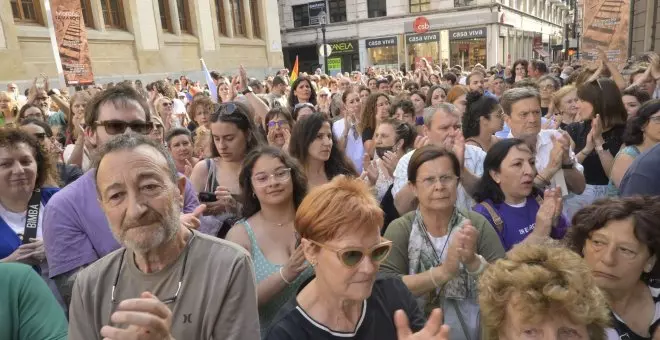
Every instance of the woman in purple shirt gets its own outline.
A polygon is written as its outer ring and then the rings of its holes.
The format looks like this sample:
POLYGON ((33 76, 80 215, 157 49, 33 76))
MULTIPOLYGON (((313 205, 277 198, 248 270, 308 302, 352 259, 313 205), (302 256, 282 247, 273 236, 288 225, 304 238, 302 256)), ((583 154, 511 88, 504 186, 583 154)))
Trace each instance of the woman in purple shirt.
POLYGON ((562 214, 561 191, 557 189, 546 190, 543 194, 538 188, 534 187, 534 179, 537 174, 535 166, 535 156, 531 149, 523 140, 512 138, 500 141, 491 147, 484 161, 484 174, 480 181, 475 199, 480 203, 475 205, 473 210, 485 216, 488 221, 493 225, 507 251, 517 244, 528 238, 545 238, 549 236, 554 239, 563 239, 569 224, 562 214))

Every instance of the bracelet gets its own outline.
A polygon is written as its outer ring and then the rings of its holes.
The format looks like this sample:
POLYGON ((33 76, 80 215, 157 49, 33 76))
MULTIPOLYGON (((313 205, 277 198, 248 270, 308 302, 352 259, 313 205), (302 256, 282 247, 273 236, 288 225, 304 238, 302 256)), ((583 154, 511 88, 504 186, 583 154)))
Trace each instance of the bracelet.
POLYGON ((477 253, 477 257, 478 257, 480 261, 480 265, 478 269, 476 271, 472 272, 470 272, 466 267, 466 270, 469 275, 476 276, 480 275, 485 269, 488 263, 483 257, 482 255, 478 254, 477 253))
POLYGON ((431 281, 435 288, 440 288, 439 284, 436 281, 433 275, 432 270, 433 269, 432 267, 429 271, 429 274, 431 278, 431 281))
POLYGON ((280 276, 283 282, 284 281, 287 285, 291 285, 292 282, 290 282, 284 277, 283 272, 283 267, 280 267, 279 272, 280 276))

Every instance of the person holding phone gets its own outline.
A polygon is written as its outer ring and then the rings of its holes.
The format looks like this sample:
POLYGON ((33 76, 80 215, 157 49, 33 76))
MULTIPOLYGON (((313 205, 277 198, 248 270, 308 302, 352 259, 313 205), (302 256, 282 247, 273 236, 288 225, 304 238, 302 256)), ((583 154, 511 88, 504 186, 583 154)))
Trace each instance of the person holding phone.
POLYGON ((300 285, 311 276, 312 272, 299 245, 293 223, 297 209, 307 193, 307 178, 298 163, 283 150, 273 146, 267 146, 256 149, 247 155, 239 176, 239 182, 243 193, 242 214, 245 218, 236 224, 227 235, 227 240, 239 244, 250 252, 255 269, 257 285, 257 299, 259 307, 259 318, 262 334, 268 329, 274 317, 281 307, 293 296, 300 285))
POLYGON ((42 276, 53 288, 53 292, 59 299, 59 295, 48 277, 48 267, 42 238, 44 207, 59 189, 54 187, 44 187, 45 182, 54 169, 55 165, 52 158, 40 147, 38 140, 26 132, 16 129, 0 129, 0 186, 4 189, 0 190, 0 262, 18 262, 30 265, 40 270, 42 276))
POLYGON ((207 203, 206 216, 203 216, 201 230, 223 238, 231 225, 224 222, 238 214, 239 206, 236 198, 241 192, 238 182, 238 178, 245 156, 252 150, 263 143, 247 106, 238 102, 222 103, 210 117, 211 147, 212 158, 208 158, 196 164, 191 175, 191 180, 201 202, 207 203))

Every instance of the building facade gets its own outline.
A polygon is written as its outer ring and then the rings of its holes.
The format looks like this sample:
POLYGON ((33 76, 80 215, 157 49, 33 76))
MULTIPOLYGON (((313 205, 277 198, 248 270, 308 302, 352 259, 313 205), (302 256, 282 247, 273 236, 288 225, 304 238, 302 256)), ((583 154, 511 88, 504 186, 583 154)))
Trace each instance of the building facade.
POLYGON ((631 10, 632 14, 631 27, 631 35, 629 51, 631 56, 639 56, 647 51, 654 51, 660 54, 660 1, 656 0, 631 0, 631 10))
MULTIPOLYGON (((254 77, 274 73, 283 66, 280 35, 280 25, 278 16, 269 14, 278 11, 277 0, 81 0, 94 76, 100 82, 105 82, 139 78, 145 80, 158 79, 166 75, 178 77, 183 74, 199 80, 203 79, 201 71, 200 58, 204 59, 209 69, 213 69, 228 73, 237 73, 238 65, 243 64, 254 77)), ((28 82, 43 72, 57 80, 57 71, 49 34, 49 25, 45 0, 5 0, 0 2, 0 61, 0 83, 7 81, 28 82)))
POLYGON ((560 0, 319 0, 284 0, 279 2, 280 18, 282 25, 282 40, 285 64, 290 66, 298 55, 301 70, 311 71, 325 63, 321 53, 322 35, 320 14, 326 16, 326 41, 332 50, 327 60, 330 73, 357 71, 363 71, 369 66, 410 69, 420 58, 466 67, 479 63, 488 66, 497 64, 510 65, 518 58, 542 57, 548 60, 560 60, 565 37, 565 26, 569 21, 568 1, 560 0))

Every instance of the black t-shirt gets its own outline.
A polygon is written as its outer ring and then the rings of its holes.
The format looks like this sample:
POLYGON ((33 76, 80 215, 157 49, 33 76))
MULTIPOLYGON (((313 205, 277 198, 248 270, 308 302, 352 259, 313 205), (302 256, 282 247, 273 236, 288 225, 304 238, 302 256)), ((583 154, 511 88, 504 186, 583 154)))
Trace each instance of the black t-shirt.
MULTIPOLYGON (((594 150, 586 157, 582 163, 584 167, 584 173, 586 184, 593 185, 608 185, 609 179, 604 170, 597 152, 594 150)), ((591 120, 569 124, 566 128, 566 130, 575 143, 575 151, 579 152, 585 147, 587 137, 591 129, 591 120)), ((603 148, 607 151, 614 157, 619 151, 623 143, 622 136, 626 125, 617 125, 608 131, 601 133, 605 142, 603 148)))
POLYGON ((396 310, 401 309, 407 314, 411 331, 416 332, 423 328, 426 321, 417 302, 400 278, 383 276, 380 273, 374 284, 371 296, 363 303, 363 310, 355 331, 351 333, 333 331, 312 319, 298 304, 295 296, 280 309, 264 339, 269 340, 319 340, 342 339, 377 340, 397 340, 393 318, 396 310))
POLYGON ((660 307, 660 289, 651 287, 649 287, 655 306, 655 314, 653 317, 649 331, 652 337, 644 337, 640 336, 629 329, 627 325, 620 319, 612 313, 613 326, 617 333, 620 339, 631 340, 651 340, 655 331, 660 323, 660 319, 658 316, 658 311, 660 307))
POLYGON ((363 142, 370 140, 372 140, 374 135, 374 130, 370 128, 366 128, 362 133, 361 137, 363 142))

